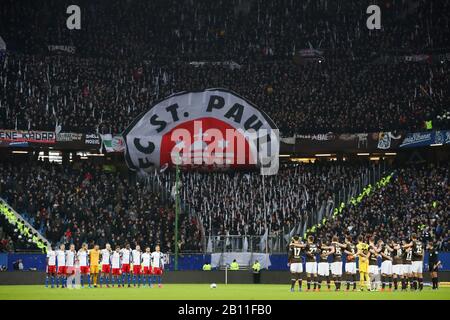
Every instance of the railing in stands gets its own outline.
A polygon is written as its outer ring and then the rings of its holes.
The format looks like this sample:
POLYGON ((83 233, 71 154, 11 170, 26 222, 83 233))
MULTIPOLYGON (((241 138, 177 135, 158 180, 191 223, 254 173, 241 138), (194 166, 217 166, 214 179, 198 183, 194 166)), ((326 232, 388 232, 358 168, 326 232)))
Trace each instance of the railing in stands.
POLYGON ((51 245, 51 243, 37 230, 20 214, 10 206, 7 202, 7 201, 0 197, 0 203, 12 212, 16 218, 19 222, 23 223, 24 226, 31 230, 31 234, 35 234, 39 240, 43 242, 47 247, 51 245))

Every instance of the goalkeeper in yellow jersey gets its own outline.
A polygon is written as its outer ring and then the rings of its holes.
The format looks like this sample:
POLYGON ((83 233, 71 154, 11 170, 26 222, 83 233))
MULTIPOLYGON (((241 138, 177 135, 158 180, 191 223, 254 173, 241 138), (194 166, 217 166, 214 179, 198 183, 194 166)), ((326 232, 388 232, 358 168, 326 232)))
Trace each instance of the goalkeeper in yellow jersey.
POLYGON ((364 238, 361 234, 358 238, 357 251, 356 255, 359 259, 359 263, 360 285, 360 291, 362 291, 364 287, 365 286, 367 290, 370 290, 370 286, 368 270, 370 253, 369 250, 369 246, 368 244, 364 242, 364 238))
POLYGON ((94 245, 94 249, 89 250, 90 267, 91 279, 93 279, 94 287, 96 288, 97 286, 99 271, 100 250, 98 245, 94 245))

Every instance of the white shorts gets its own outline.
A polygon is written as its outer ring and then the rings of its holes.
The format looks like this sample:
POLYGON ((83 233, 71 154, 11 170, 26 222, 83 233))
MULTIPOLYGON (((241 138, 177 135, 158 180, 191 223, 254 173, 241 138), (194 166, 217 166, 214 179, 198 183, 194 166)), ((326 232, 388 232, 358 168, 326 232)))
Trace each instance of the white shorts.
POLYGON ((423 265, 422 261, 412 261, 411 270, 414 273, 423 273, 423 265))
POLYGON ((369 274, 378 274, 379 272, 379 270, 378 265, 369 265, 369 274))
POLYGON ((334 262, 332 263, 331 264, 331 273, 334 275, 342 276, 342 262, 334 262))
POLYGON ((301 273, 303 272, 303 268, 302 263, 291 263, 290 266, 290 272, 293 273, 301 273))
POLYGON ((395 264, 397 265, 392 265, 392 268, 393 274, 400 275, 400 276, 403 275, 403 265, 401 264, 395 264))
POLYGON ((413 265, 408 264, 404 264, 402 265, 403 275, 406 275, 411 273, 411 266, 413 265))
POLYGON ((328 262, 319 262, 318 265, 318 274, 321 276, 329 276, 330 272, 330 267, 328 262))
POLYGON ((317 274, 317 262, 306 262, 306 273, 309 274, 317 274))
POLYGON ((356 263, 354 262, 346 262, 345 267, 345 272, 348 273, 352 274, 356 274, 357 269, 356 267, 356 263))
POLYGON ((384 261, 383 261, 381 265, 381 274, 392 275, 393 271, 392 261, 388 260, 384 261))

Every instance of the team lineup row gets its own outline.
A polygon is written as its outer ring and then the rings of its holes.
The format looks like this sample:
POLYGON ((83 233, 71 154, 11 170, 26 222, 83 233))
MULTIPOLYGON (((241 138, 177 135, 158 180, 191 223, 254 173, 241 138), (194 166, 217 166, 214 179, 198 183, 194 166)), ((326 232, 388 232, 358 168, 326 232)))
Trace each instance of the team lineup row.
MULTIPOLYGON (((330 242, 322 240, 316 243, 312 235, 307 237, 307 242, 303 243, 298 236, 293 237, 289 245, 288 262, 291 274, 291 291, 294 291, 297 280, 300 292, 302 288, 303 256, 305 260, 305 272, 307 276, 307 290, 320 290, 325 279, 329 290, 333 279, 337 291, 341 290, 341 284, 345 279, 349 291, 351 286, 356 291, 356 276, 359 271, 360 290, 378 291, 381 283, 381 291, 388 287, 389 292, 393 287, 396 291, 400 280, 402 290, 407 290, 408 284, 411 290, 423 290, 423 274, 424 244, 418 239, 416 234, 412 234, 410 239, 399 240, 392 238, 386 243, 382 240, 375 241, 373 237, 368 237, 368 244, 361 234, 354 245, 351 236, 346 237, 344 243, 340 243, 338 236, 334 236, 330 242), (343 256, 345 252, 345 278, 343 274, 343 256), (378 266, 378 257, 381 257, 381 273, 378 266), (331 256, 331 263, 328 261, 331 256), (358 259, 358 268, 356 263, 358 259)), ((430 253, 429 267, 433 280, 433 289, 437 289, 437 271, 440 263, 437 259, 437 252, 431 242, 426 246, 430 253)))
POLYGON ((161 279, 166 261, 168 257, 160 251, 159 245, 155 246, 155 251, 151 252, 150 247, 146 247, 144 253, 138 244, 133 251, 128 243, 124 248, 116 246, 114 252, 111 248, 110 244, 106 244, 104 249, 100 250, 99 245, 94 245, 94 249, 88 249, 88 245, 85 242, 80 249, 76 252, 75 245, 71 244, 68 251, 63 243, 55 250, 48 248, 47 255, 47 273, 45 286, 48 287, 50 281, 52 288, 61 286, 63 288, 70 286, 74 288, 78 280, 76 270, 77 266, 79 269, 79 284, 83 289, 86 277, 88 286, 91 287, 91 279, 95 288, 100 281, 100 288, 104 283, 107 287, 112 286, 113 288, 117 281, 118 287, 124 287, 126 282, 130 288, 131 284, 140 287, 140 285, 152 287, 154 283, 158 282, 158 286, 162 288, 161 279))

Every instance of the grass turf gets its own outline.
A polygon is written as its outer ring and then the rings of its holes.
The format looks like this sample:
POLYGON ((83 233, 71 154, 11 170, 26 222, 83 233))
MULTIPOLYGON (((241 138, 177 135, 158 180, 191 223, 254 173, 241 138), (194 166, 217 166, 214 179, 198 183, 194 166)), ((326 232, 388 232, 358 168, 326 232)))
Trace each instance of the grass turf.
POLYGON ((141 299, 156 300, 262 300, 386 300, 450 300, 450 287, 442 287, 435 292, 428 286, 421 292, 350 292, 338 292, 323 290, 319 292, 289 292, 289 285, 265 285, 238 284, 230 285, 218 284, 217 289, 211 289, 208 284, 168 284, 161 288, 96 288, 72 289, 52 289, 37 285, 0 285, 0 300, 12 300, 16 299, 35 300, 93 300, 97 299, 114 300, 130 299, 135 300, 141 299))

